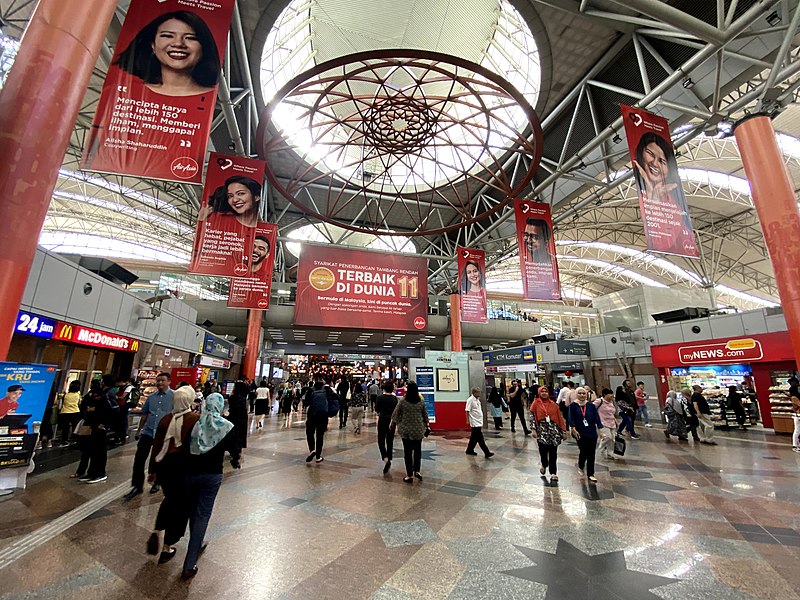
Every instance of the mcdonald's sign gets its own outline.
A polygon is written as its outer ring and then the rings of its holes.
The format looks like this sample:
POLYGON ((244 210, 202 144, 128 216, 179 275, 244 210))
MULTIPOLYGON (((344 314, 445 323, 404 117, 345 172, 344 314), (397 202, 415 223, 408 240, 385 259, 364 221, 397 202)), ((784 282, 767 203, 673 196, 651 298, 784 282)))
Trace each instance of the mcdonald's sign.
POLYGON ((139 341, 125 336, 119 335, 59 321, 56 325, 53 339, 69 342, 77 344, 108 349, 117 351, 134 352, 138 351, 139 347, 139 341))

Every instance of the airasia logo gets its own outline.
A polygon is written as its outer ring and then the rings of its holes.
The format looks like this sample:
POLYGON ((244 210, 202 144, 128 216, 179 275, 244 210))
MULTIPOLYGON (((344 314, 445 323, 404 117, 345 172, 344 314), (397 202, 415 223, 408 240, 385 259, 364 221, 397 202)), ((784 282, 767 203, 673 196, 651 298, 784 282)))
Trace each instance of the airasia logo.
POLYGON ((247 274, 248 272, 248 266, 242 263, 238 263, 234 268, 234 274, 238 276, 242 276, 247 274))
POLYGON ((413 324, 415 328, 420 330, 425 328, 426 324, 426 320, 423 316, 419 316, 414 319, 413 324))
POLYGON ((190 157, 182 157, 173 161, 171 168, 171 172, 177 177, 184 179, 189 179, 195 176, 199 172, 199 167, 196 161, 190 157))
POLYGON ((265 299, 260 299, 259 301, 258 299, 257 306, 260 308, 264 309, 268 307, 268 301, 265 299))

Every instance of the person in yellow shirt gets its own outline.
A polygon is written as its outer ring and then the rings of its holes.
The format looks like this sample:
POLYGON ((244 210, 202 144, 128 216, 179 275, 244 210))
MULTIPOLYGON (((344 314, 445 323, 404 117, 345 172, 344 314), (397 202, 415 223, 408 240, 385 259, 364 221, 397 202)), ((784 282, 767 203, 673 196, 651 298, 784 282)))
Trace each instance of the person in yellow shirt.
POLYGON ((69 439, 77 424, 81 419, 79 406, 81 398, 81 386, 80 382, 76 380, 71 382, 67 391, 62 401, 59 413, 59 428, 61 432, 61 446, 69 445, 69 439))

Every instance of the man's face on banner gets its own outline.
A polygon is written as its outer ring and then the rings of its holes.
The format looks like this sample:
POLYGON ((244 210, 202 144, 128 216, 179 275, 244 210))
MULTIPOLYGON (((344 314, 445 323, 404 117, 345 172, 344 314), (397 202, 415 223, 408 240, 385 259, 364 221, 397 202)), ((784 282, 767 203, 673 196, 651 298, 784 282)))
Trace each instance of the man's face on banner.
POLYGON ((254 269, 259 268, 261 264, 269 254, 269 244, 264 240, 257 238, 254 242, 252 256, 252 264, 254 269))
POLYGON ((526 224, 523 234, 523 240, 525 245, 526 253, 530 256, 534 255, 539 249, 545 247, 545 241, 544 232, 540 226, 530 224, 526 224))

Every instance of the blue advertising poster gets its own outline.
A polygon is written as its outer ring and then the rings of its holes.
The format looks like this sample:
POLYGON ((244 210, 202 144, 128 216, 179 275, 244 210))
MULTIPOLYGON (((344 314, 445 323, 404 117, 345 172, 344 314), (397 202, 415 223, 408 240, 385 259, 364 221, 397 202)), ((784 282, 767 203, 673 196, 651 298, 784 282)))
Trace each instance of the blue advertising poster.
POLYGON ((430 423, 435 423, 434 390, 434 367, 416 367, 416 382, 418 386, 420 395, 422 397, 426 407, 430 423))
POLYGON ((56 372, 56 367, 51 365, 41 365, 0 362, 0 468, 26 465, 30 461, 47 404, 51 393, 56 372))

